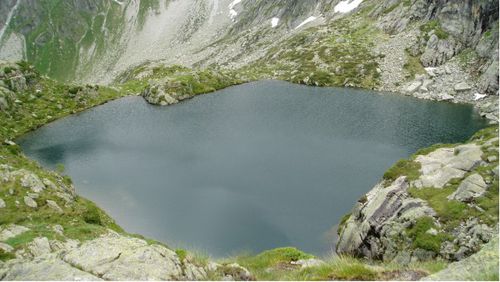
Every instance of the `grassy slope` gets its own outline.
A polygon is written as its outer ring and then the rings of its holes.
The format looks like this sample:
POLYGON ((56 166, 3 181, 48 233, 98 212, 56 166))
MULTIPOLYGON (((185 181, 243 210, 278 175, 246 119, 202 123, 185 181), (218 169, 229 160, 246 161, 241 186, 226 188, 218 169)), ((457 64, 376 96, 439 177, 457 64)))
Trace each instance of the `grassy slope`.
MULTIPOLYGON (((38 236, 43 236, 52 239, 62 239, 52 228, 56 223, 64 227, 66 238, 84 240, 94 238, 109 228, 119 232, 124 232, 110 217, 91 202, 81 197, 76 197, 74 204, 68 205, 60 198, 56 196, 57 191, 50 189, 45 189, 36 200, 39 209, 34 210, 24 205, 23 198, 27 190, 20 185, 19 181, 2 181, 0 187, 0 196, 6 203, 7 207, 2 209, 0 215, 0 226, 11 224, 24 225, 32 230, 6 241, 18 250, 38 236), (54 200, 64 211, 61 215, 47 206, 46 200, 54 200), (16 206, 16 201, 20 203, 16 206)), ((51 121, 92 107, 122 96, 121 93, 109 88, 99 87, 96 96, 90 95, 72 95, 73 87, 61 84, 49 79, 39 76, 37 72, 25 63, 20 65, 1 66, 3 74, 7 68, 17 77, 21 72, 26 77, 31 77, 28 81, 28 89, 20 92, 15 92, 15 101, 12 101, 9 111, 0 111, 0 140, 10 140, 51 121)), ((42 179, 47 179, 59 186, 71 186, 71 179, 56 172, 43 169, 40 165, 24 156, 18 146, 4 143, 0 147, 0 165, 10 166, 14 170, 24 169, 35 173, 42 179)), ((2 81, 9 83, 8 76, 2 81)), ((4 259, 9 257, 4 254, 4 259)))

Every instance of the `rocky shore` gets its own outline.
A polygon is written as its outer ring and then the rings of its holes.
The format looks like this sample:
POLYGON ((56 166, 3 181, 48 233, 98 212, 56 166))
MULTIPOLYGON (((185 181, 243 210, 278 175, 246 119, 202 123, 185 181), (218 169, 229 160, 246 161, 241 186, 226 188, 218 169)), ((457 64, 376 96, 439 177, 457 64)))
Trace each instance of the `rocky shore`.
POLYGON ((347 254, 403 264, 413 261, 425 261, 431 259, 441 259, 453 261, 461 260, 479 250, 481 246, 498 236, 498 127, 480 131, 468 143, 460 145, 447 145, 415 154, 410 160, 400 161, 384 174, 384 180, 378 184, 360 200, 338 229, 340 235, 337 247, 338 254, 347 254))

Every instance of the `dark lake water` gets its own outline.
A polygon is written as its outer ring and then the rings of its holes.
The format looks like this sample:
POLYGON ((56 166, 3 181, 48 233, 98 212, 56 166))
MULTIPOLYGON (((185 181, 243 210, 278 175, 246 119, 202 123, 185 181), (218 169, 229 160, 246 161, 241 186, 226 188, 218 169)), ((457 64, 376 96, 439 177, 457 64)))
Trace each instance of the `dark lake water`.
POLYGON ((275 81, 262 81, 229 88, 170 107, 151 106, 139 97, 124 98, 52 123, 18 140, 26 154, 50 168, 62 163, 76 185, 78 193, 96 202, 129 232, 138 233, 165 242, 171 246, 205 251, 216 257, 234 254, 243 251, 257 252, 275 247, 292 246, 320 255, 329 253, 334 247, 335 228, 342 215, 349 212, 356 201, 374 185, 394 162, 432 144, 463 141, 486 124, 470 106, 431 102, 389 94, 381 95, 361 90, 307 87, 275 81))

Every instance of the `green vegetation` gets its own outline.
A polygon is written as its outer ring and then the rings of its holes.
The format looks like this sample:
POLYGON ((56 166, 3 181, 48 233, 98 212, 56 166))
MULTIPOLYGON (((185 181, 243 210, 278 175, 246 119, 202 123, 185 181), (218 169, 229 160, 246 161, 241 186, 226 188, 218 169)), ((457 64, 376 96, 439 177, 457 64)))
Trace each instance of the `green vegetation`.
POLYGON ((185 260, 183 259, 186 259, 187 255, 187 251, 183 249, 177 249, 176 248, 175 253, 178 255, 179 259, 181 262, 185 260))
POLYGON ((446 39, 450 36, 447 32, 442 29, 440 22, 436 19, 437 20, 431 20, 420 26, 420 30, 424 33, 427 40, 428 40, 430 35, 428 35, 432 32, 440 39, 446 39))
POLYGON ((2 140, 7 139, 13 139, 29 131, 37 128, 49 122, 65 116, 79 112, 114 99, 124 96, 124 93, 105 87, 97 87, 89 86, 78 88, 82 90, 73 94, 75 88, 57 82, 52 80, 40 77, 38 73, 34 70, 28 70, 22 71, 13 66, 8 66, 4 68, 12 69, 15 68, 16 70, 3 78, 4 83, 15 93, 15 98, 10 98, 9 109, 6 111, 0 111, 0 137, 2 140), (21 74, 26 77, 32 77, 27 82, 27 88, 22 90, 17 90, 11 85, 18 83, 15 76, 21 74))
POLYGON ((434 235, 427 232, 431 229, 437 229, 434 219, 431 217, 423 217, 418 219, 417 219, 416 223, 407 230, 408 235, 412 240, 413 247, 435 252, 436 253, 440 252, 441 244, 446 240, 450 240, 453 238, 451 236, 445 233, 440 232, 434 235))
MULTIPOLYGON (((6 36, 13 32, 22 33, 25 38, 26 54, 28 60, 34 64, 37 69, 53 78, 63 81, 72 81, 77 75, 76 70, 78 65, 84 73, 89 73, 93 65, 100 61, 108 49, 119 43, 119 36, 124 25, 122 12, 120 6, 111 1, 96 2, 96 9, 102 12, 98 14, 87 9, 75 9, 74 4, 60 0, 39 0, 29 13, 30 17, 14 17, 6 31, 6 36), (92 56, 86 56, 85 51, 91 52, 92 56), (101 31, 108 30, 107 34, 101 31)), ((141 7, 140 19, 153 4, 154 0, 141 1, 141 7)))
POLYGON ((299 33, 271 48, 264 57, 249 65, 237 71, 248 80, 271 78, 289 81, 295 83, 317 86, 346 86, 373 89, 378 85, 379 76, 377 57, 372 55, 371 49, 374 45, 373 41, 380 31, 372 27, 367 17, 358 16, 355 20, 350 18, 335 21, 327 27, 311 28, 306 31, 299 33))
POLYGON ((15 258, 15 255, 11 253, 8 253, 4 251, 1 248, 0 251, 0 261, 5 261, 15 258))
POLYGON ((406 56, 407 60, 403 67, 404 69, 407 73, 407 78, 412 79, 414 79, 416 75, 421 74, 425 74, 426 72, 421 62, 419 57, 416 57, 411 55, 407 52, 406 51, 406 56))
POLYGON ((161 81, 165 86, 166 93, 174 93, 178 96, 187 95, 197 95, 211 92, 245 82, 232 72, 212 69, 199 69, 193 70, 181 66, 175 65, 167 67, 159 66, 150 68, 146 64, 130 70, 120 76, 117 80, 123 82, 122 89, 128 93, 141 93, 148 86, 150 81, 161 81))
POLYGON ((261 253, 255 256, 243 256, 227 259, 222 263, 236 262, 250 271, 256 280, 269 280, 302 281, 307 280, 311 281, 340 280, 379 280, 398 279, 397 275, 406 271, 416 271, 425 275, 437 272, 445 268, 447 263, 439 260, 426 262, 412 263, 408 265, 401 265, 393 263, 384 263, 376 261, 370 261, 344 256, 335 256, 325 259, 323 263, 302 269, 299 265, 294 264, 297 260, 313 258, 313 256, 304 253, 292 248, 280 248, 261 253))
MULTIPOLYGON (((25 205, 22 198, 26 195, 27 189, 21 186, 20 179, 24 174, 4 180, 0 186, 0 193, 7 206, 0 212, 0 225, 15 224, 25 226, 31 230, 9 239, 6 243, 17 249, 23 248, 35 238, 41 236, 57 240, 76 239, 82 241, 95 238, 109 229, 122 233, 124 232, 110 217, 93 203, 79 196, 71 196, 74 192, 70 178, 44 169, 37 163, 28 159, 23 155, 19 146, 14 144, 5 144, 0 146, 0 164, 9 166, 8 170, 18 171, 22 169, 28 173, 34 173, 39 179, 51 184, 34 199, 37 205, 36 210, 25 205), (54 229, 55 224, 63 227, 65 237, 60 236, 54 229), (54 201, 60 208, 62 212, 48 205, 47 200, 54 201)), ((124 96, 120 92, 108 88, 91 86, 79 87, 71 87, 40 76, 36 70, 23 61, 17 64, 0 65, 5 75, 2 78, 7 88, 0 88, 0 95, 8 103, 6 108, 0 112, 0 140, 11 140, 48 122, 67 115, 78 112, 113 99, 124 96), (26 79, 25 85, 20 77, 26 79)), ((64 166, 59 165, 56 170, 60 173, 64 170, 64 166)), ((1 254, 3 260, 10 258, 9 254, 1 254)))
POLYGON ((421 167, 419 163, 413 160, 401 159, 394 165, 385 172, 383 178, 385 180, 387 180, 387 182, 391 182, 395 180, 401 176, 407 176, 408 180, 412 181, 417 179, 420 175, 419 171, 421 167))

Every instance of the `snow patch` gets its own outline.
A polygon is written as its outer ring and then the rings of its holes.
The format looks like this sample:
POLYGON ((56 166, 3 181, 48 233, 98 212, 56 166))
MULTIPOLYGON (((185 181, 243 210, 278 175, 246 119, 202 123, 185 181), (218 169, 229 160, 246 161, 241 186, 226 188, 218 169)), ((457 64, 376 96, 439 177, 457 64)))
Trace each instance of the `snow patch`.
POLYGON ((303 26, 307 24, 316 20, 317 18, 318 17, 312 16, 308 18, 296 27, 295 29, 298 29, 303 26))
POLYGON ((271 25, 273 28, 277 26, 279 23, 280 19, 276 17, 273 17, 271 20, 271 25))
POLYGON ((474 100, 477 101, 482 99, 486 97, 488 95, 484 94, 475 93, 474 96, 474 100))
POLYGON ((236 5, 240 3, 243 0, 234 0, 234 1, 230 3, 228 7, 229 9, 229 14, 231 19, 234 20, 238 14, 235 9, 234 9, 236 5))
POLYGON ((334 8, 334 12, 337 13, 347 13, 353 10, 359 6, 363 1, 364 0, 347 0, 343 1, 340 1, 334 8))

